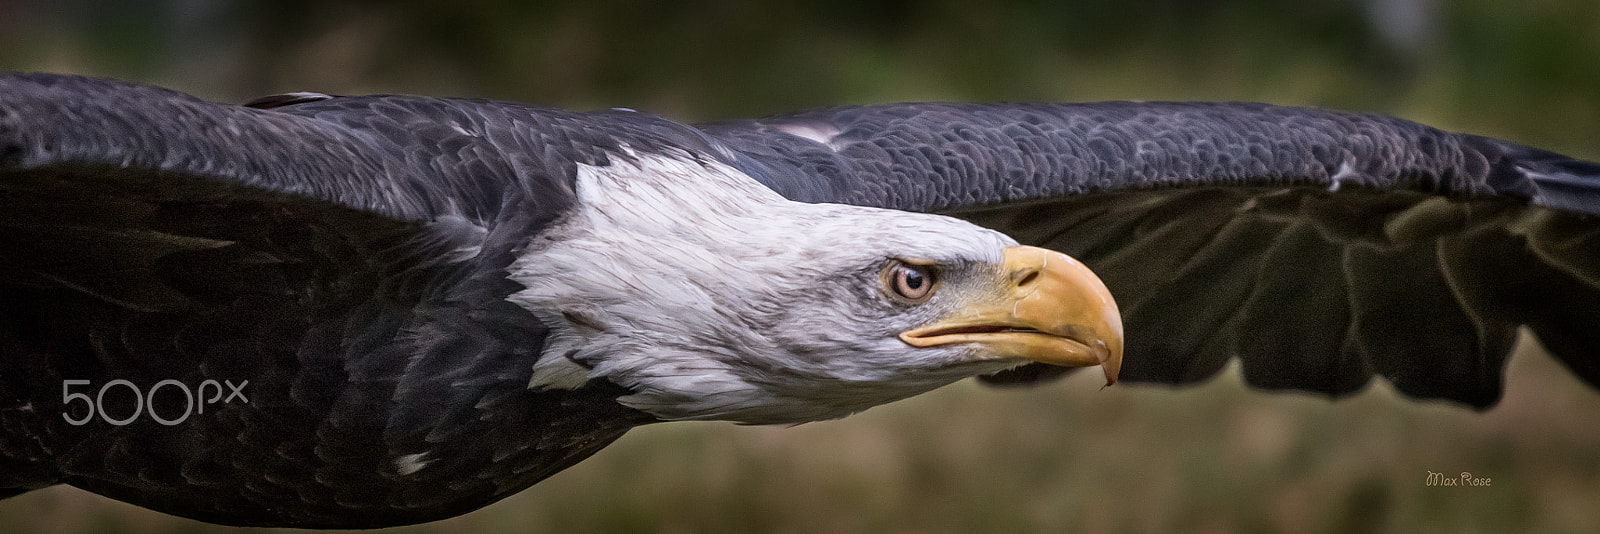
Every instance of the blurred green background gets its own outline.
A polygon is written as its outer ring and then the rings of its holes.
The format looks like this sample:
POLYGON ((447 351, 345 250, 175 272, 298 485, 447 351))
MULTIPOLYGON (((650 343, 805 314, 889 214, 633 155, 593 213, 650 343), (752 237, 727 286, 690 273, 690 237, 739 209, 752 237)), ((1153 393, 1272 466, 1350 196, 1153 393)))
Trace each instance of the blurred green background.
MULTIPOLYGON (((1499 137, 1600 160, 1600 1, 1415 0, 974 2, 829 1, 790 5, 743 2, 413 2, 0 0, 0 69, 81 73, 156 83, 224 102, 284 91, 490 97, 574 109, 625 106, 689 121, 764 115, 816 106, 904 101, 1246 100, 1383 112, 1449 129, 1499 137)), ((839 421, 776 429, 689 422, 645 427, 575 468, 476 514, 397 531, 412 532, 1492 532, 1600 532, 1600 398, 1528 342, 1511 362, 1506 400, 1486 413, 1402 399, 1381 383, 1346 401, 1250 391, 1232 374, 1187 390, 1125 384, 1101 391, 1087 375, 1032 390, 996 390, 965 383, 839 421), (1490 487, 1427 487, 1428 471, 1492 478, 1490 487)), ((68 488, 55 488, 0 502, 0 532, 233 532, 144 510, 68 488)))

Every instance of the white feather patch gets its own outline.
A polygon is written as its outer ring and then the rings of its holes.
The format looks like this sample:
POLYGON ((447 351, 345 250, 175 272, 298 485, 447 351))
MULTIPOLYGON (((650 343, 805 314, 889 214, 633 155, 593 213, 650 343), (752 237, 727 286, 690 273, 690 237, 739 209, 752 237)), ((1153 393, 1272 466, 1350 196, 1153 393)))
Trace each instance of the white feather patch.
POLYGON ((393 464, 397 473, 402 476, 407 476, 416 473, 436 460, 426 458, 428 454, 427 452, 399 456, 394 459, 393 464))
POLYGON ((807 139, 826 146, 836 151, 840 148, 832 142, 841 133, 839 129, 831 126, 823 125, 780 124, 772 127, 787 134, 807 139))
POLYGON ((914 355, 934 355, 936 351, 911 352, 902 341, 854 313, 850 306, 882 297, 875 275, 869 284, 841 278, 841 274, 871 271, 891 257, 952 258, 997 263, 1012 239, 953 218, 833 204, 808 204, 789 201, 734 168, 719 162, 632 152, 608 166, 578 166, 578 205, 558 226, 537 237, 509 268, 511 277, 526 287, 508 299, 533 313, 551 330, 528 386, 535 389, 578 388, 591 379, 604 378, 636 392, 618 401, 665 419, 726 419, 760 424, 833 418, 936 387, 962 377, 936 374, 905 380, 906 370, 949 363, 915 361, 914 355), (800 348, 783 336, 798 337, 809 345, 800 348), (774 332, 773 317, 789 320, 774 332), (829 386, 857 388, 845 395, 829 386), (817 309, 794 310, 802 302, 817 309))
POLYGON ((1349 159, 1341 163, 1334 175, 1330 177, 1330 184, 1327 190, 1330 192, 1337 192, 1345 180, 1355 179, 1359 179, 1360 175, 1356 173, 1349 159))

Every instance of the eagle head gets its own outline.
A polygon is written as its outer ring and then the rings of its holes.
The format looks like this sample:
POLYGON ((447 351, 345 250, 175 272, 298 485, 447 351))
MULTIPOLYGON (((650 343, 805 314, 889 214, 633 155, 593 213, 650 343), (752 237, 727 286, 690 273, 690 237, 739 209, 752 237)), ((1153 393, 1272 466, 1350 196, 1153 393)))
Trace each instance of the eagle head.
POLYGON ((511 298, 550 327, 530 388, 575 388, 595 379, 609 380, 632 391, 618 401, 666 420, 727 420, 750 424, 795 423, 835 418, 930 390, 960 379, 1036 362, 1067 366, 1102 365, 1108 384, 1114 382, 1121 358, 1122 328, 1116 305, 1103 284, 1082 263, 1053 251, 1021 245, 1003 234, 944 216, 835 204, 809 204, 786 200, 736 168, 702 158, 633 154, 604 166, 580 166, 577 176, 578 205, 551 229, 532 240, 509 270, 512 278, 526 287, 511 298))

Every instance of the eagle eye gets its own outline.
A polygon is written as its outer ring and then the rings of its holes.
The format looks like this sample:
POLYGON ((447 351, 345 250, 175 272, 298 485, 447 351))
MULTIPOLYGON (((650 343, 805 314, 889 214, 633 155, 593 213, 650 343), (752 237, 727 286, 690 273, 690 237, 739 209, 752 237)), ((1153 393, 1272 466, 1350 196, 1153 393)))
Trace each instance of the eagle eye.
POLYGON ((896 260, 891 262, 885 270, 884 281, 888 293, 897 298, 913 304, 917 304, 925 301, 931 296, 938 281, 935 270, 932 265, 910 263, 900 260, 896 260))

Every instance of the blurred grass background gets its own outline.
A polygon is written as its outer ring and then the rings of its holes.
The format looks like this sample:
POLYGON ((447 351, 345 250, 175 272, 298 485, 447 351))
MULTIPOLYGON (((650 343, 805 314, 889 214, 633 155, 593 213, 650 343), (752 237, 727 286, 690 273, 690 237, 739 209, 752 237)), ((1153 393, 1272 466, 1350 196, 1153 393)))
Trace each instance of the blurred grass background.
MULTIPOLYGON (((278 92, 403 93, 500 98, 573 109, 625 106, 689 121, 764 115, 815 106, 919 100, 1244 100, 1383 112, 1449 129, 1493 136, 1600 160, 1600 3, 1583 0, 1307 0, 1302 2, 1186 0, 1090 0, 1078 2, 828 1, 789 5, 736 2, 417 2, 0 0, 0 69, 72 72, 156 83, 225 102, 278 92)), ((1530 342, 1511 361, 1506 400, 1486 413, 1404 400, 1381 383, 1346 401, 1250 391, 1233 374, 1187 390, 1125 384, 1101 391, 1088 375, 1032 390, 994 390, 965 383, 839 421, 781 429, 684 422, 641 428, 584 463, 481 512, 396 532, 1425 532, 1600 532, 1600 395, 1579 383, 1530 342), (1492 478, 1490 487, 1426 487, 1427 471, 1492 478)), ((0 532, 234 532, 59 487, 0 502, 0 532)))

